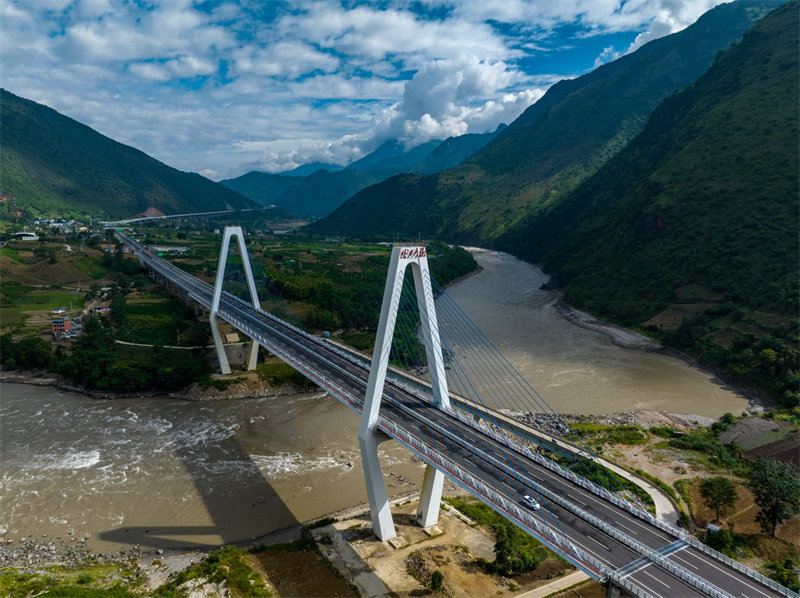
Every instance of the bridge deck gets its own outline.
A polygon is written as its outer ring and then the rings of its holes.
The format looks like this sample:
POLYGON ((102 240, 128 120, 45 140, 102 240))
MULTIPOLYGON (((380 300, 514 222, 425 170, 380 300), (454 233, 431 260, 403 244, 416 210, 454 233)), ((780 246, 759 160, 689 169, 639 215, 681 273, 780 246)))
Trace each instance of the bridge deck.
MULTIPOLYGON (((477 425, 469 414, 453 409, 446 411, 435 408, 423 394, 397 376, 387 377, 379 427, 510 520, 597 579, 609 579, 635 596, 738 596, 753 598, 798 595, 708 548, 684 532, 663 523, 565 471, 491 429, 477 425), (529 510, 520 501, 524 494, 540 497, 541 510, 529 510)), ((369 371, 369 363, 341 350, 223 292, 218 316, 255 340, 360 414, 369 371)), ((147 252, 142 246, 124 235, 117 236, 134 249, 140 261, 208 309, 211 305, 213 289, 207 284, 147 252)))

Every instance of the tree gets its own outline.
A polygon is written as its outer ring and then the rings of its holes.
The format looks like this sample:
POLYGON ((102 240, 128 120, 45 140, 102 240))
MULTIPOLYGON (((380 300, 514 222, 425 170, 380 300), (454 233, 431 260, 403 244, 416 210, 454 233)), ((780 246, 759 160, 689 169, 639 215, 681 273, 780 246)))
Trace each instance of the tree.
POLYGON ((440 570, 436 570, 432 573, 431 580, 431 591, 438 592, 442 591, 444 583, 444 577, 440 570))
POLYGON ((494 568, 496 572, 505 575, 509 575, 513 570, 513 560, 518 550, 519 545, 518 536, 514 527, 505 521, 500 521, 494 528, 496 538, 494 550, 495 554, 494 568))
POLYGON ((42 260, 47 259, 50 264, 57 263, 57 256, 55 248, 51 246, 47 247, 46 246, 42 246, 34 249, 33 254, 37 259, 42 260))
POLYGON ((110 374, 117 357, 117 350, 111 328, 104 318, 95 315, 87 319, 84 324, 84 334, 73 343, 73 350, 68 364, 70 376, 91 388, 109 389, 111 383, 110 374))
POLYGON ((738 497, 736 486, 730 479, 723 477, 705 478, 700 484, 699 490, 706 506, 710 509, 715 510, 716 515, 715 520, 719 521, 722 515, 727 513, 728 510, 733 507, 738 497))
POLYGON ((755 502, 761 509, 756 518, 765 533, 769 532, 774 538, 778 524, 792 517, 800 512, 800 480, 795 469, 792 464, 778 461, 772 458, 762 458, 753 464, 749 485, 755 495, 755 502))

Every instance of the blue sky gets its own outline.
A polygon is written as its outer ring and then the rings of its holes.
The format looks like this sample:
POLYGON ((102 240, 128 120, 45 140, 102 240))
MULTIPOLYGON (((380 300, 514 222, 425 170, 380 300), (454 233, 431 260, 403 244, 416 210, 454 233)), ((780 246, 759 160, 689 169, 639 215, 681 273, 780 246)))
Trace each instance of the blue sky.
POLYGON ((250 170, 283 171, 313 160, 345 164, 366 154, 387 139, 397 138, 410 146, 433 139, 492 130, 501 122, 510 123, 555 81, 583 74, 654 39, 686 27, 720 0, 292 0, 241 0, 193 2, 189 0, 0 0, 0 87, 49 106, 118 141, 129 144, 174 167, 218 179, 235 177, 250 170))

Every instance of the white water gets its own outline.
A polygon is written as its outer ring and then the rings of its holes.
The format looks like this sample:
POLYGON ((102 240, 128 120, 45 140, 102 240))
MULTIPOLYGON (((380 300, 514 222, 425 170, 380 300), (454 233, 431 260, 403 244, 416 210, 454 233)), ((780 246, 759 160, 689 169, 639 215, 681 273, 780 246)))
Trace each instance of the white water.
MULTIPOLYGON (((89 547, 100 552, 133 545, 160 546, 213 545, 247 539, 366 500, 357 439, 358 418, 351 410, 323 394, 198 403, 159 398, 96 400, 47 388, 6 383, 0 398, 0 533, 7 539, 91 534, 89 547)), ((534 267, 501 253, 477 252, 483 271, 449 288, 448 292, 558 412, 606 413, 647 408, 714 416, 747 408, 745 399, 715 382, 712 376, 674 358, 616 347, 605 336, 567 323, 556 311, 549 296, 538 289, 547 277, 534 267)), ((421 481, 423 467, 393 442, 381 445, 387 491, 391 495, 412 491, 421 481)))

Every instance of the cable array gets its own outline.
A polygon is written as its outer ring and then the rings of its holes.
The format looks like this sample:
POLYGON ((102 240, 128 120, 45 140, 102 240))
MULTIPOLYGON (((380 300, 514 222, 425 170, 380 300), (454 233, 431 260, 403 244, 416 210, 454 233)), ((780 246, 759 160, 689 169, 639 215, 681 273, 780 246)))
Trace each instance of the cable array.
MULTIPOLYGON (((436 316, 453 410, 471 419, 476 426, 486 432, 485 441, 491 442, 490 435, 501 435, 509 445, 519 445, 557 459, 581 476, 593 481, 635 504, 637 508, 644 509, 622 486, 616 476, 596 463, 594 454, 556 411, 544 400, 441 286, 432 281, 436 302, 436 316), (569 451, 558 443, 565 442, 572 446, 569 451), (576 456, 574 446, 578 448, 583 457, 576 456)), ((418 304, 412 278, 406 277, 399 305, 391 356, 393 365, 417 378, 416 389, 421 393, 431 397, 431 381, 425 347, 429 340, 424 337, 426 327, 419 325, 420 318, 428 318, 424 305, 418 304)), ((537 489, 535 482, 525 476, 520 463, 507 463, 519 472, 520 493, 527 493, 527 488, 537 489)), ((408 377, 390 370, 389 376, 408 384, 408 377)))

